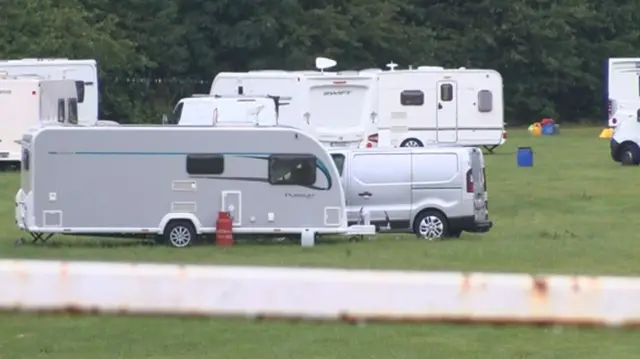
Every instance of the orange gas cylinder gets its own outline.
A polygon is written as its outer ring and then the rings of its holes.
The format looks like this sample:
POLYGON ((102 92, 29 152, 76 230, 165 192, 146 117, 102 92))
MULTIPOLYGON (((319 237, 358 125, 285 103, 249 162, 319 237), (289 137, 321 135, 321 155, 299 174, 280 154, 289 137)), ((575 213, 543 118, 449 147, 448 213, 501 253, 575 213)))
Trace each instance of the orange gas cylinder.
POLYGON ((216 237, 215 239, 216 245, 221 246, 227 247, 233 245, 232 220, 228 213, 220 210, 216 223, 216 237))

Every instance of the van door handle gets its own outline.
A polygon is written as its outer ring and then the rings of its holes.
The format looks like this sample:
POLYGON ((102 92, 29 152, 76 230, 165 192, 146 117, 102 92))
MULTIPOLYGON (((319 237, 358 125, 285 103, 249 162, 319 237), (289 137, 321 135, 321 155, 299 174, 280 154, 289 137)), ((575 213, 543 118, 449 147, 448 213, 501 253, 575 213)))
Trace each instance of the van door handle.
POLYGON ((357 194, 362 197, 368 197, 372 196, 372 193, 368 192, 364 192, 357 194))

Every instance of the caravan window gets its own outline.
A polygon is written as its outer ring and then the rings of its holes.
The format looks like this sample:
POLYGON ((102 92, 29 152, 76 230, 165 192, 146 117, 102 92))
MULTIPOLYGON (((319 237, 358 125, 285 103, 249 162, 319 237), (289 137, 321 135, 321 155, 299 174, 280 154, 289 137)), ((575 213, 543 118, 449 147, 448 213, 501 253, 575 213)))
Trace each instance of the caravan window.
POLYGON ((453 85, 451 84, 442 84, 440 87, 440 93, 441 101, 446 102, 452 101, 453 99, 453 85))
POLYGON ((491 112, 492 110, 492 92, 488 90, 482 90, 478 92, 478 111, 481 112, 491 112))
POLYGON ((310 186, 316 183, 316 156, 307 154, 285 154, 281 155, 271 155, 269 159, 269 183, 273 185, 291 185, 310 186))
POLYGON ((405 90, 401 92, 400 99, 401 105, 406 106, 422 106, 424 103, 424 93, 419 90, 405 90))
POLYGON ((65 100, 63 99, 59 99, 58 102, 58 122, 63 123, 64 123, 66 119, 65 112, 65 100))
POLYGON ((68 116, 69 118, 68 122, 72 124, 77 124, 78 122, 78 100, 74 98, 70 98, 69 100, 68 98, 68 116))
POLYGON ((224 173, 224 156, 216 154, 191 154, 186 156, 186 170, 189 175, 218 175, 224 173))

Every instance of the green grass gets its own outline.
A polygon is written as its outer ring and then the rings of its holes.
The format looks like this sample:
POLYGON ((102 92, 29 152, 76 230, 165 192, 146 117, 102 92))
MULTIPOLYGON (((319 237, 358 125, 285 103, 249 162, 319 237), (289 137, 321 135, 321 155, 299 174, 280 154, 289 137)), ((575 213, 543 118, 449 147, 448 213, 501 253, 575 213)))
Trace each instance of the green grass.
MULTIPOLYGON (((639 168, 624 168, 610 160, 607 140, 598 140, 599 128, 566 129, 557 137, 530 137, 525 131, 511 132, 509 142, 494 155, 486 155, 490 211, 496 227, 486 235, 465 234, 458 240, 425 243, 410 236, 385 236, 369 242, 324 244, 311 249, 290 245, 241 245, 225 250, 210 246, 180 250, 104 240, 56 238, 49 245, 14 247, 13 242, 19 235, 13 224, 13 199, 17 186, 17 174, 1 173, 0 226, 6 233, 0 243, 0 255, 6 257, 153 261, 174 262, 418 269, 633 275, 640 275, 640 245, 633 219, 640 208, 640 202, 634 196, 640 192, 639 168), (516 168, 515 152, 517 146, 531 146, 535 153, 535 168, 516 168)), ((640 333, 631 331, 595 329, 428 325, 363 325, 268 322, 256 323, 243 320, 209 319, 41 316, 3 313, 0 317, 0 358, 129 358, 173 358, 278 358, 386 358, 533 359, 640 358, 640 333)))

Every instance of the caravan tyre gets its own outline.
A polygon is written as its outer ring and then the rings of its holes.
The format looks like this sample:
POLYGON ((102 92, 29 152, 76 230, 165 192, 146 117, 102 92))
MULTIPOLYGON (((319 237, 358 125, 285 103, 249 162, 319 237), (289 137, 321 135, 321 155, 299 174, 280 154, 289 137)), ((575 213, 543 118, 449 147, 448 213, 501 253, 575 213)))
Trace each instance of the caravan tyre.
POLYGON ((423 143, 419 140, 415 138, 410 138, 403 140, 400 146, 401 147, 424 147, 423 143))
POLYGON ((630 143, 626 143, 622 148, 620 152, 620 162, 624 165, 629 166, 634 165, 638 165, 640 161, 638 154, 639 150, 637 145, 630 143))
POLYGON ((426 211, 419 213, 414 222, 414 232, 418 238, 430 240, 438 240, 443 238, 449 236, 449 227, 447 218, 440 212, 436 210, 426 210, 426 211))
POLYGON ((173 221, 168 224, 165 229, 164 234, 164 242, 169 245, 176 248, 182 248, 187 247, 191 245, 197 241, 198 235, 192 223, 188 221, 184 221, 173 221))

